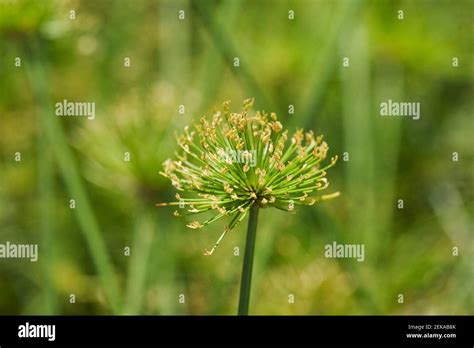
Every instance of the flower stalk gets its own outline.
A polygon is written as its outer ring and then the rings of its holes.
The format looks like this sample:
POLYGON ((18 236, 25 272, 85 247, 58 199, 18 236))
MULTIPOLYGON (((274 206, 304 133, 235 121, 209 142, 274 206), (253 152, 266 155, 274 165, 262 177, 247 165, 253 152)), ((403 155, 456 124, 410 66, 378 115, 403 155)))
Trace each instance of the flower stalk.
POLYGON ((164 171, 160 173, 169 179, 177 191, 174 202, 156 204, 159 206, 176 206, 175 216, 194 216, 204 213, 213 213, 210 218, 190 221, 186 226, 194 230, 202 228, 222 218, 229 217, 230 221, 225 227, 213 247, 203 253, 207 256, 212 255, 227 233, 232 230, 249 214, 249 219, 242 273, 238 315, 248 315, 258 213, 260 208, 272 207, 294 214, 298 206, 311 206, 321 201, 339 196, 339 192, 325 195, 318 195, 319 191, 325 190, 329 185, 329 181, 326 177, 328 169, 336 163, 337 156, 332 157, 328 163, 324 163, 329 148, 322 135, 315 137, 312 131, 306 132, 297 128, 291 137, 278 119, 276 114, 259 111, 252 113, 253 99, 248 99, 243 102, 242 112, 236 113, 230 111, 230 102, 224 102, 222 111, 216 110, 211 118, 203 117, 191 127, 186 126, 183 134, 176 136, 180 151, 176 153, 177 160, 168 159, 163 163, 164 171))
POLYGON ((238 315, 248 315, 249 309, 250 295, 252 275, 254 251, 255 247, 257 224, 258 218, 259 208, 258 204, 254 204, 250 210, 248 226, 246 240, 245 250, 241 280, 240 294, 238 311, 238 315))

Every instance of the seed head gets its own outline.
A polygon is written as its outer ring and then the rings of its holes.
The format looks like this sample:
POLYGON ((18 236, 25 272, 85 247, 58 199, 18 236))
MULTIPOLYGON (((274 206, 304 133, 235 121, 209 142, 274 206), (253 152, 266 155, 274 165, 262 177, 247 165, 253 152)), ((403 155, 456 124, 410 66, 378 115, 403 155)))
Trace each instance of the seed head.
POLYGON ((174 187, 182 193, 176 195, 177 202, 161 203, 156 206, 179 206, 185 212, 175 211, 176 216, 198 214, 209 211, 215 211, 214 216, 202 222, 194 221, 188 224, 188 228, 199 229, 227 215, 231 220, 211 250, 206 250, 204 255, 211 255, 225 235, 243 220, 253 205, 258 204, 261 208, 272 207, 290 212, 294 212, 297 205, 314 205, 316 202, 338 196, 339 192, 326 195, 317 195, 318 191, 326 189, 330 182, 326 179, 327 170, 337 162, 337 156, 332 157, 328 163, 324 164, 329 148, 322 135, 315 138, 312 131, 305 133, 303 129, 297 129, 288 142, 288 132, 278 120, 275 113, 268 114, 260 110, 252 115, 248 112, 253 104, 253 98, 244 101, 242 111, 238 113, 230 112, 229 101, 223 103, 223 111, 216 111, 210 120, 206 117, 201 118, 192 131, 186 126, 183 134, 176 137, 180 149, 175 160, 168 159, 163 163, 164 171, 159 173, 169 179, 174 187))

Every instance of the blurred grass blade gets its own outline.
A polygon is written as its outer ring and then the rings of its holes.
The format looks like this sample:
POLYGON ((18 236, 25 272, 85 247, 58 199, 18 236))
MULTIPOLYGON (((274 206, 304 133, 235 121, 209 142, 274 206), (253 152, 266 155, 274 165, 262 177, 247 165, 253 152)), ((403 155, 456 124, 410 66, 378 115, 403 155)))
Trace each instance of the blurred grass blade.
MULTIPOLYGON (((54 187, 53 182, 54 178, 53 169, 52 144, 48 141, 47 132, 47 125, 46 118, 52 116, 44 112, 48 109, 46 105, 42 105, 40 119, 40 134, 38 138, 38 179, 40 200, 39 215, 39 221, 42 238, 41 249, 44 255, 43 259, 44 261, 44 280, 42 283, 44 287, 44 299, 43 304, 45 309, 42 313, 52 315, 57 314, 57 308, 55 286, 51 270, 54 269, 55 257, 54 226, 53 218, 54 208, 54 187)), ((46 102, 42 97, 41 102, 46 102)))
POLYGON ((342 2, 340 11, 337 11, 335 23, 331 29, 327 34, 326 38, 326 42, 323 49, 316 58, 314 73, 310 86, 306 89, 310 92, 303 96, 307 100, 300 119, 304 121, 304 127, 310 127, 314 121, 314 115, 319 112, 332 77, 337 73, 337 66, 342 64, 342 60, 335 58, 335 54, 338 50, 339 38, 344 36, 349 30, 353 30, 355 23, 355 19, 363 2, 362 0, 353 0, 355 1, 342 2))
POLYGON ((247 67, 247 65, 238 50, 233 44, 230 36, 226 33, 225 29, 216 22, 211 15, 211 11, 207 7, 205 2, 193 1, 191 5, 194 10, 198 15, 214 42, 217 48, 221 54, 224 61, 228 62, 228 65, 232 64, 234 57, 239 56, 240 58, 240 65, 239 69, 230 69, 234 72, 239 79, 240 77, 251 94, 256 100, 257 105, 264 105, 266 108, 274 110, 275 108, 275 104, 271 102, 262 89, 253 75, 247 67))
POLYGON ((78 219, 79 225, 89 247, 92 258, 99 274, 101 284, 107 300, 113 312, 117 313, 120 307, 119 288, 105 245, 91 207, 85 190, 81 181, 80 175, 72 152, 69 147, 58 118, 54 114, 47 94, 48 88, 45 71, 45 62, 40 51, 36 48, 33 49, 31 67, 29 71, 31 84, 35 94, 43 108, 42 116, 44 120, 44 125, 49 143, 53 144, 52 149, 69 194, 77 201, 77 207, 75 210, 78 219))
POLYGON ((146 211, 136 218, 136 225, 134 229, 134 240, 131 249, 131 253, 127 281, 124 309, 124 314, 140 314, 142 307, 148 266, 150 253, 153 242, 153 233, 154 227, 153 222, 149 215, 149 211, 146 211))
MULTIPOLYGON (((214 103, 214 99, 223 82, 221 73, 223 69, 223 65, 219 55, 219 51, 214 47, 210 47, 210 49, 206 51, 203 66, 203 71, 200 78, 201 84, 200 88, 202 95, 201 102, 199 108, 199 110, 207 108, 210 104, 214 103)), ((236 20, 242 4, 242 1, 227 1, 222 3, 221 8, 216 21, 220 27, 224 28, 224 30, 229 30, 234 24, 236 20)))
MULTIPOLYGON (((373 184, 376 180, 375 171, 375 149, 373 132, 374 132, 371 109, 370 78, 370 67, 368 53, 368 33, 364 24, 359 24, 353 31, 352 36, 344 38, 343 45, 348 56, 358 57, 357 62, 348 69, 341 66, 340 70, 342 82, 344 138, 344 150, 350 153, 351 158, 347 166, 345 187, 344 191, 351 200, 350 205, 359 209, 351 209, 348 225, 351 233, 345 233, 342 240, 346 240, 356 233, 358 242, 365 245, 366 249, 373 250, 378 242, 378 236, 376 235, 377 207, 376 197, 373 184)), ((369 278, 360 268, 353 267, 352 269, 363 281, 364 287, 369 295, 366 299, 376 296, 372 291, 377 288, 374 279, 369 278)), ((380 303, 376 301, 367 301, 367 305, 372 307, 371 311, 377 312, 372 314, 377 314, 380 310, 380 303)), ((368 267, 373 267, 374 259, 368 257, 365 263, 368 267)))

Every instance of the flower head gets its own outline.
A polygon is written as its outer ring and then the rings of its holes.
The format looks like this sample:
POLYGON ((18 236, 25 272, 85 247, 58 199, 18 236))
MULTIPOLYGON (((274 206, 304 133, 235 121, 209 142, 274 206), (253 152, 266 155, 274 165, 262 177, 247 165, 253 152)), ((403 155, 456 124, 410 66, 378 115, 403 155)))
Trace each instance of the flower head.
POLYGON ((313 132, 305 132, 299 128, 290 138, 274 112, 270 114, 258 111, 252 115, 248 112, 253 104, 253 99, 244 100, 242 111, 238 113, 230 112, 229 101, 223 103, 223 111, 218 111, 209 119, 203 116, 192 130, 187 126, 182 134, 176 137, 181 151, 176 154, 177 160, 167 160, 163 163, 164 171, 160 173, 170 179, 172 185, 184 195, 177 194, 175 202, 158 204, 158 206, 174 205, 181 209, 176 210, 174 215, 179 216, 214 211, 214 216, 202 222, 194 221, 186 225, 193 229, 201 228, 227 215, 230 221, 213 248, 204 254, 211 255, 226 234, 242 221, 252 206, 257 203, 261 208, 272 207, 291 212, 299 205, 313 205, 318 201, 338 196, 339 192, 319 197, 316 193, 327 188, 329 184, 325 172, 336 163, 337 156, 330 159, 329 163, 323 164, 329 149, 322 136, 314 137, 313 132))

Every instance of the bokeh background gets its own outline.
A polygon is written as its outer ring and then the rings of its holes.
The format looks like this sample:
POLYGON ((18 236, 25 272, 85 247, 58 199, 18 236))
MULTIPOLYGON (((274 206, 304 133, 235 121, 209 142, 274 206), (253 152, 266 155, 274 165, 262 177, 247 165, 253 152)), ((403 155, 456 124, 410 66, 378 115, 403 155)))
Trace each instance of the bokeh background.
POLYGON ((356 1, 268 1, 65 0, 29 1, 2 0, 0 8, 0 145, 0 242, 39 244, 39 261, 0 259, 0 314, 232 314, 236 312, 246 224, 229 234, 213 256, 205 257, 202 252, 214 243, 226 221, 198 231, 185 228, 187 222, 173 217, 173 209, 155 208, 155 203, 171 200, 175 193, 168 181, 159 175, 162 162, 175 154, 174 132, 230 99, 236 112, 246 97, 256 97, 255 109, 275 111, 287 128, 305 127, 325 136, 331 155, 339 154, 339 162, 329 173, 332 191, 341 191, 339 198, 299 210, 295 215, 268 209, 260 211, 251 302, 251 314, 474 314, 473 159, 473 38, 474 1, 356 1), (401 117, 384 118, 379 115, 379 104, 386 100, 421 102, 421 120, 401 117), (64 100, 96 102, 96 119, 54 116, 54 103, 64 100), (331 242, 365 244, 365 260, 324 258, 324 246, 331 242), (343 57, 349 57, 350 67, 343 67, 343 57), (76 200, 76 209, 69 208, 70 198, 76 200), (15 57, 21 57, 21 67, 15 67, 15 57), (123 254, 125 247, 131 247, 130 257, 123 254), (124 67, 124 58, 130 57, 130 67, 124 67), (21 152, 21 162, 15 161, 15 152, 21 152), (124 161, 124 152, 130 152, 130 162, 124 161), (398 209, 398 199, 404 200, 404 209, 398 209), (185 105, 184 115, 177 112, 180 105, 185 105), (240 256, 234 256, 234 247, 240 247, 240 256), (240 67, 234 67, 234 58, 239 57, 240 67), (288 105, 294 105, 294 114, 288 113, 288 105), (453 247, 459 248, 459 256, 453 256, 453 247), (70 303, 70 294, 76 295, 76 303, 70 303), (185 303, 179 303, 179 294, 185 295, 185 303), (349 161, 341 160, 346 151, 349 161))

